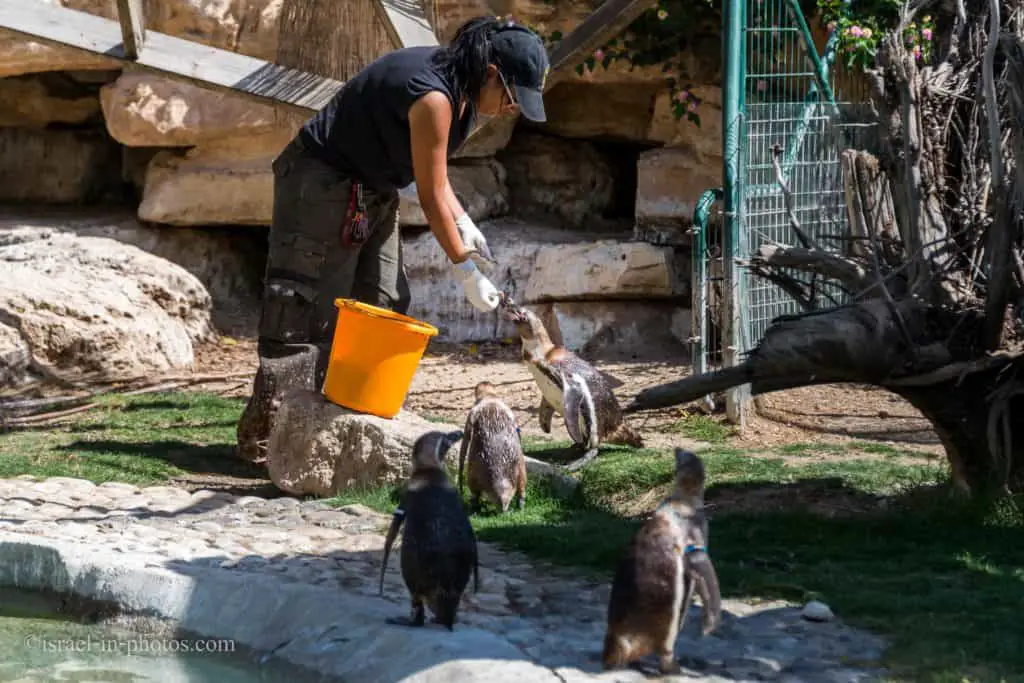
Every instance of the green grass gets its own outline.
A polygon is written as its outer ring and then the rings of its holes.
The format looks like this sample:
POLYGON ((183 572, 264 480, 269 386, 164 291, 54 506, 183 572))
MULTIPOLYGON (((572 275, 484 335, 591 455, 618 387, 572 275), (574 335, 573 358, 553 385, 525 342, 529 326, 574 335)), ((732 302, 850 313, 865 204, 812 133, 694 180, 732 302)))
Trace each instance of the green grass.
POLYGON ((708 443, 723 443, 735 434, 735 429, 730 425, 707 415, 699 414, 691 414, 676 422, 670 429, 674 432, 691 439, 708 443))
POLYGON ((63 476, 82 478, 98 483, 118 481, 142 485, 164 484, 196 472, 241 476, 264 476, 260 470, 234 457, 235 426, 243 404, 239 400, 201 394, 180 393, 132 397, 104 397, 97 400, 101 405, 65 426, 0 434, 0 477, 31 475, 39 477, 63 476))
MULTIPOLYGON (((868 442, 842 445, 795 444, 755 453, 726 447, 708 431, 701 440, 717 442, 700 453, 706 464, 712 518, 712 551, 726 597, 738 598, 823 599, 846 621, 888 636, 893 644, 884 663, 896 673, 895 680, 952 683, 1020 680, 1024 665, 1024 634, 1020 614, 1024 601, 1024 530, 1018 510, 973 510, 942 494, 945 464, 914 452, 868 442)), ((98 482, 115 480, 143 484, 167 482, 194 472, 223 473, 250 466, 234 458, 235 425, 242 402, 195 394, 164 395, 111 400, 66 428, 0 434, 0 475, 77 476, 98 482)), ((583 473, 574 497, 561 500, 542 480, 530 480, 526 509, 503 516, 487 512, 472 519, 480 539, 607 578, 638 524, 635 515, 653 506, 671 484, 673 460, 668 452, 609 447, 583 473)), ((397 500, 395 488, 345 492, 333 504, 358 503, 389 513, 397 500)), ((526 439, 529 454, 547 460, 567 460, 563 443, 526 439)), ((687 436, 697 433, 704 421, 690 419, 687 436)))

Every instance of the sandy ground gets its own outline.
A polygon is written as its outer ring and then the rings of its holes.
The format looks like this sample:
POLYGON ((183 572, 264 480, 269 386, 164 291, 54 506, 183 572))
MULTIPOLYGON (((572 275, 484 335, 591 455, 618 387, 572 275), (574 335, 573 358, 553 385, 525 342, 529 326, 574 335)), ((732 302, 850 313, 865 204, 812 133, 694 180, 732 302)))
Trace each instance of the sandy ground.
MULTIPOLYGON (((933 453, 943 453, 939 440, 919 412, 897 396, 886 391, 858 385, 833 385, 790 390, 759 397, 757 414, 752 416, 743 432, 729 441, 732 446, 753 448, 791 443, 872 441, 933 453)), ((520 358, 517 344, 453 345, 433 343, 427 351, 411 387, 405 407, 423 415, 461 425, 473 399, 473 389, 478 381, 486 380, 498 385, 522 424, 524 434, 542 436, 536 417, 539 394, 520 358)), ((655 361, 595 360, 595 365, 622 383, 615 391, 624 406, 641 389, 691 374, 684 358, 655 361)), ((198 354, 196 374, 256 371, 255 341, 242 339, 203 347, 198 354)), ((695 407, 682 406, 629 417, 651 446, 684 445, 685 440, 670 428, 695 407)), ((252 379, 197 387, 247 397, 252 379)), ((551 438, 568 439, 565 429, 556 417, 551 438)))

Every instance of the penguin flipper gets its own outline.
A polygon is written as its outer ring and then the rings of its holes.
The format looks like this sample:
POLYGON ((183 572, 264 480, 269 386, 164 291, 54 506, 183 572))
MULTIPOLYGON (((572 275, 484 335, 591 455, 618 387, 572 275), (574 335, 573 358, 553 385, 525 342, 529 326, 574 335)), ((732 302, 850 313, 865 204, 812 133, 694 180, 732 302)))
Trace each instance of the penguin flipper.
POLYGON ((578 374, 574 373, 563 380, 564 419, 567 431, 573 442, 582 446, 589 450, 597 448, 597 423, 596 408, 591 394, 584 379, 578 374))
POLYGON ((385 541, 383 559, 381 565, 379 588, 379 595, 383 595, 384 580, 389 556, 393 543, 405 519, 404 500, 403 500, 393 514, 391 523, 385 541))

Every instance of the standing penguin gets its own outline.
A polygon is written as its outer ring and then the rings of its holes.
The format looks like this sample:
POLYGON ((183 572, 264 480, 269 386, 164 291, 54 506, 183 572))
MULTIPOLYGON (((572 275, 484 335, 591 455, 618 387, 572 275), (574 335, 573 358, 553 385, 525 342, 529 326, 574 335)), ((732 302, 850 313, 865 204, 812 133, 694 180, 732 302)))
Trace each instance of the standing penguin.
POLYGON ((404 581, 411 597, 411 617, 388 618, 389 623, 423 627, 425 619, 424 607, 429 607, 434 617, 433 621, 453 630, 459 605, 472 572, 474 579, 474 592, 478 591, 478 558, 475 534, 458 493, 451 484, 444 469, 444 459, 451 446, 462 437, 462 432, 443 433, 434 431, 423 435, 414 443, 412 455, 412 473, 394 515, 386 538, 380 577, 380 594, 383 595, 384 576, 391 547, 404 521, 404 529, 401 546, 401 568, 404 581))
POLYGON ((583 451, 583 456, 567 465, 568 471, 575 471, 596 457, 600 443, 604 442, 643 447, 643 440, 623 419, 621 408, 604 375, 586 361, 562 346, 555 345, 539 317, 531 311, 516 304, 507 296, 502 299, 501 305, 505 315, 516 327, 522 341, 522 357, 542 394, 538 417, 539 424, 545 433, 550 433, 552 416, 557 413, 564 417, 566 429, 576 448, 583 451))
POLYGON ((460 449, 458 483, 460 494, 463 489, 463 471, 468 459, 467 477, 471 498, 471 512, 479 512, 482 495, 503 512, 507 512, 514 494, 517 509, 524 508, 527 477, 526 465, 519 434, 519 429, 514 413, 499 396, 496 387, 488 382, 479 382, 474 389, 475 402, 467 417, 460 449))
POLYGON ((721 597, 716 573, 707 551, 708 525, 703 509, 705 472, 701 458, 689 451, 676 448, 675 489, 643 524, 628 547, 613 579, 602 658, 604 669, 622 668, 654 652, 659 655, 660 670, 663 674, 678 673, 680 669, 674 653, 676 639, 683 626, 695 587, 700 594, 703 611, 703 634, 708 635, 721 621, 721 597))

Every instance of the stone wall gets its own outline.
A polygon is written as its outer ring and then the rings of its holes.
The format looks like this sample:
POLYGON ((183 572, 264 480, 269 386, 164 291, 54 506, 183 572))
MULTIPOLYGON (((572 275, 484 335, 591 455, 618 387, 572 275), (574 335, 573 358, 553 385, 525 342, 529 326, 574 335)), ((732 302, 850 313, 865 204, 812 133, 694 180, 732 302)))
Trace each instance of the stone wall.
MULTIPOLYGON (((694 91, 702 100, 702 127, 673 120, 660 70, 616 67, 580 76, 574 73, 546 95, 549 122, 540 126, 501 120, 462 150, 450 170, 453 187, 496 246, 503 270, 492 275, 499 286, 515 289, 517 298, 542 307, 569 345, 579 349, 626 342, 620 331, 654 324, 677 341, 687 336, 689 283, 686 233, 698 195, 721 182, 720 37, 712 31, 690 62, 702 85, 694 91), (636 225, 683 237, 668 246, 632 241, 636 225), (554 287, 555 264, 568 264, 568 285, 554 287)), ((150 230, 236 228, 261 241, 273 209, 271 163, 303 121, 275 108, 149 73, 123 72, 115 60, 33 42, 0 30, 0 203, 127 205, 150 230)), ((151 29, 264 59, 275 59, 282 0, 248 0, 244 4, 195 0, 146 0, 147 22, 151 29)), ((509 325, 478 314, 464 301, 447 271, 439 248, 424 231, 425 222, 412 186, 402 192, 401 222, 407 233, 407 261, 415 299, 413 314, 442 326, 442 340, 476 340, 511 335, 509 325)), ((429 4, 444 40, 467 18, 487 10, 510 14, 544 29, 568 32, 599 5, 601 0, 549 3, 544 0, 438 0, 429 4)), ((55 0, 65 6, 114 18, 116 0, 55 0)), ((218 292, 214 296, 256 301, 257 291, 218 292)))

